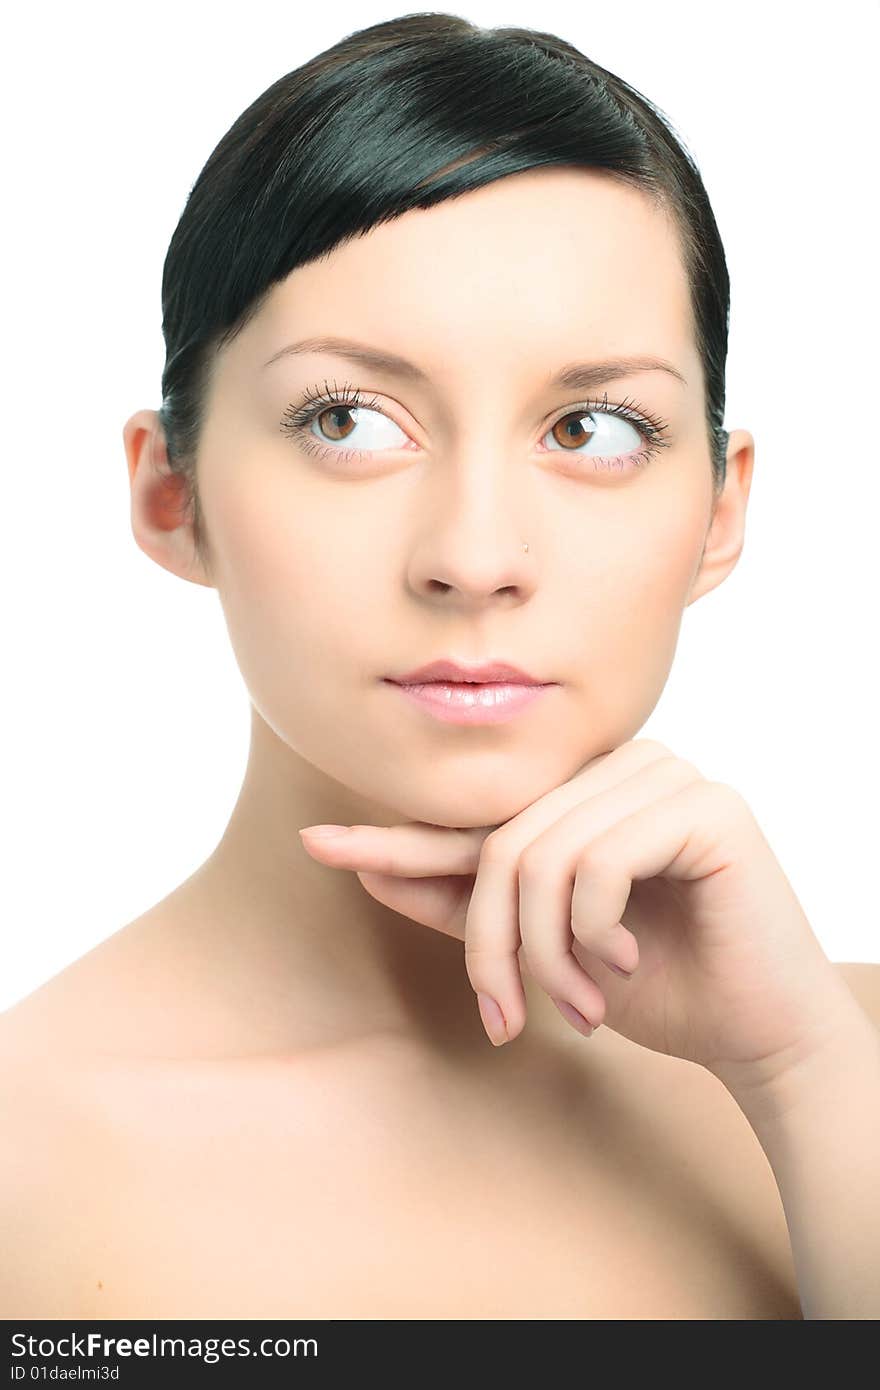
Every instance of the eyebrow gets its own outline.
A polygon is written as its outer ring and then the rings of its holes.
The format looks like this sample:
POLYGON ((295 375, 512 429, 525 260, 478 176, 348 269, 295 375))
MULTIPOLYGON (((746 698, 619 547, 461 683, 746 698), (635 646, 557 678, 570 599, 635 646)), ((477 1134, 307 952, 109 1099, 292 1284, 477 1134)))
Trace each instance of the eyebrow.
MULTIPOLYGON (((283 347, 263 364, 265 368, 286 356, 310 353, 328 353, 346 358, 374 370, 416 383, 429 382, 429 375, 411 361, 396 354, 341 337, 323 336, 308 338, 283 347)), ((602 362, 571 362, 550 377, 546 385, 574 390, 589 390, 610 381, 636 373, 654 371, 667 372, 687 387, 687 381, 674 365, 659 357, 643 356, 616 357, 602 362)))

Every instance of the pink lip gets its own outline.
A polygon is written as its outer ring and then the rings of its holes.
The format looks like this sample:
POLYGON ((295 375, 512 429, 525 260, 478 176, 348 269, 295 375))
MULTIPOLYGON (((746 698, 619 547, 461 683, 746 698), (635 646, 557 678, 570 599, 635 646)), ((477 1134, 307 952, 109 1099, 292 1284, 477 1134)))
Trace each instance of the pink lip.
POLYGON ((419 704, 427 713, 444 722, 463 724, 495 724, 509 719, 539 698, 552 684, 529 684, 506 682, 477 682, 459 683, 435 681, 419 683, 388 681, 389 685, 395 685, 407 697, 419 704))
POLYGON ((530 685, 539 685, 544 683, 513 665, 502 660, 494 660, 475 665, 469 665, 450 658, 437 660, 396 677, 388 678, 399 684, 419 684, 436 681, 481 683, 500 682, 530 685))

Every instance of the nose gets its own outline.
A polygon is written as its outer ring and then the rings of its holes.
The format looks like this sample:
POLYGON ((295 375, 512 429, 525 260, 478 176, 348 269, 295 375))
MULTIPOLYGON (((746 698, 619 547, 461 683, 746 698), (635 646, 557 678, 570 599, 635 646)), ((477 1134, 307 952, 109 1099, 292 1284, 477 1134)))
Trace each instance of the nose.
POLYGON ((463 480, 444 508, 429 510, 430 520, 420 528, 411 550, 408 578, 411 587, 420 597, 448 602, 457 599, 481 605, 494 596, 522 602, 533 592, 536 579, 534 546, 529 539, 528 506, 511 497, 515 465, 508 459, 489 461, 485 448, 468 468, 449 463, 449 473, 463 480))

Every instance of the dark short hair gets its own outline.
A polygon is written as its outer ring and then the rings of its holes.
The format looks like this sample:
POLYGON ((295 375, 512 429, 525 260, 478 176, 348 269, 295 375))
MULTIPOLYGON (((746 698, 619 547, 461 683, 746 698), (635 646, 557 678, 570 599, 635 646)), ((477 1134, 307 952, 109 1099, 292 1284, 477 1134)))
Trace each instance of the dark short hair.
POLYGON ((240 115, 213 151, 192 187, 168 248, 162 278, 163 333, 166 347, 160 411, 172 473, 178 477, 198 556, 210 570, 210 548, 199 503, 195 460, 215 355, 255 316, 274 284, 353 237, 415 208, 425 209, 511 174, 543 166, 566 165, 598 170, 641 190, 672 216, 689 285, 695 340, 703 366, 706 422, 715 499, 724 486, 728 436, 723 426, 729 311, 729 275, 717 225, 695 161, 663 113, 631 86, 556 35, 519 27, 485 28, 449 13, 413 13, 358 30, 277 80, 240 115))

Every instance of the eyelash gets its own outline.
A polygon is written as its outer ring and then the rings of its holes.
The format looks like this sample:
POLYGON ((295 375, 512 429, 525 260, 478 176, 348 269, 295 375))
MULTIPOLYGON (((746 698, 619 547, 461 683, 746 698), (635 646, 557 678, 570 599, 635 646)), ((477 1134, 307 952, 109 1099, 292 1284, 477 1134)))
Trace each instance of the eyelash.
MULTIPOLYGON (((308 429, 313 420, 326 410, 333 407, 377 409, 389 419, 378 403, 378 396, 366 401, 359 389, 346 382, 342 388, 332 387, 325 379, 323 392, 316 387, 306 391, 298 404, 290 403, 280 425, 281 432, 297 439, 305 452, 321 458, 329 457, 346 463, 359 461, 372 452, 321 445, 308 429)), ((644 450, 634 455, 624 455, 613 458, 586 455, 606 471, 625 464, 633 468, 644 467, 655 453, 670 445, 667 422, 645 411, 633 401, 625 399, 617 405, 608 406, 607 391, 602 400, 588 400, 579 402, 554 420, 550 429, 570 415, 591 413, 596 411, 626 419, 638 429, 645 442, 644 450)), ((578 456, 574 450, 549 451, 578 456)))

